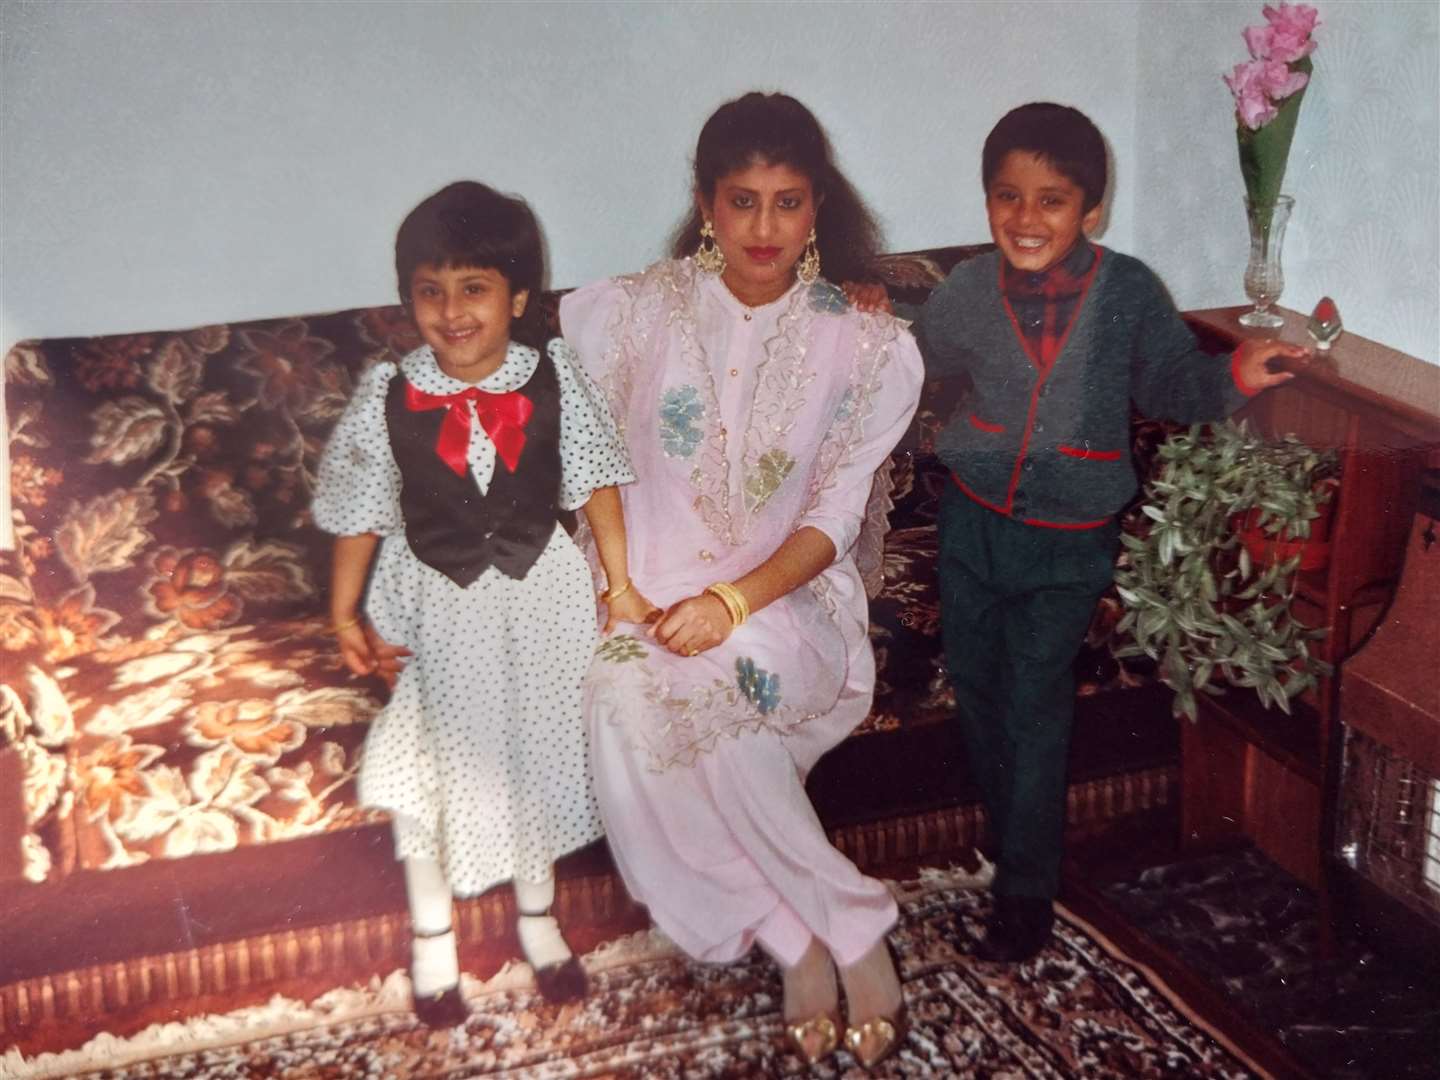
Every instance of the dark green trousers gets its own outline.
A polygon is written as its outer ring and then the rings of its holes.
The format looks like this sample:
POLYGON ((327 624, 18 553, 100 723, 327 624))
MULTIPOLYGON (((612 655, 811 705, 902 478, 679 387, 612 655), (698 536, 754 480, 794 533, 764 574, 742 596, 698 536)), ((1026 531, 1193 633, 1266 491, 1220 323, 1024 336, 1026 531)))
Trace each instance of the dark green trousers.
POLYGON ((999 896, 1054 897, 1057 893, 1066 802, 1067 761, 1074 706, 1073 665, 1099 597, 1112 580, 1118 537, 1117 522, 1085 531, 1026 526, 983 507, 952 486, 942 497, 939 524, 939 576, 944 646, 971 770, 980 786, 998 851, 997 874, 992 890, 999 896))

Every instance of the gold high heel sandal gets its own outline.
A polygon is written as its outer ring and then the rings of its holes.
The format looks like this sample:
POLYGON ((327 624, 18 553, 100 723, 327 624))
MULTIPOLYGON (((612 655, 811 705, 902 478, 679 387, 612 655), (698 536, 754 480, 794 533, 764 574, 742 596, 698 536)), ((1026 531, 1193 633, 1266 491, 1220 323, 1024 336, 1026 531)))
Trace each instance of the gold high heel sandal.
POLYGON ((882 1016, 873 1018, 857 1025, 852 1024, 845 1034, 844 1041, 847 1050, 866 1071, 872 1070, 893 1055, 903 1043, 907 1034, 906 1009, 902 1003, 893 1018, 882 1016), (882 1039, 877 1049, 866 1055, 861 1051, 868 1040, 877 1036, 882 1039))
POLYGON ((814 1066, 835 1052, 840 1042, 840 1028, 838 1017, 832 1014, 821 1014, 802 1021, 786 1024, 785 1031, 787 1039, 795 1053, 810 1066, 814 1066))
POLYGON ((886 951, 900 985, 901 999, 892 1016, 879 1015, 859 1023, 851 1022, 844 1036, 845 1047, 863 1069, 869 1072, 895 1054, 904 1042, 908 1033, 907 1008, 904 999, 904 982, 894 947, 886 938, 885 943, 886 951), (865 1044, 876 1042, 868 1054, 864 1052, 865 1044))

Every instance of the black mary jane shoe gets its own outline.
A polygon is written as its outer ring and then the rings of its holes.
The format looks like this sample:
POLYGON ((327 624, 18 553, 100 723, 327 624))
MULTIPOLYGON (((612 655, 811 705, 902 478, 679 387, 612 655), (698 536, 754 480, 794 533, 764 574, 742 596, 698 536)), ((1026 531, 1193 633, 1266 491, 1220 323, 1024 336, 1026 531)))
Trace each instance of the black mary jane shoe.
POLYGON ((588 979, 584 969, 578 958, 572 955, 565 961, 536 969, 535 976, 537 986, 543 998, 551 1004, 561 1004, 582 999, 588 992, 588 979))
POLYGON ((433 1029, 447 1029, 463 1025, 469 1016, 469 1009, 457 985, 433 994, 414 997, 413 1008, 416 1016, 426 1026, 433 1029))
POLYGON ((994 911, 989 921, 984 939, 975 947, 974 954, 981 961, 991 963, 1021 963, 1032 959, 1049 943, 1054 919, 1052 901, 1045 897, 1001 896, 996 898, 994 911))

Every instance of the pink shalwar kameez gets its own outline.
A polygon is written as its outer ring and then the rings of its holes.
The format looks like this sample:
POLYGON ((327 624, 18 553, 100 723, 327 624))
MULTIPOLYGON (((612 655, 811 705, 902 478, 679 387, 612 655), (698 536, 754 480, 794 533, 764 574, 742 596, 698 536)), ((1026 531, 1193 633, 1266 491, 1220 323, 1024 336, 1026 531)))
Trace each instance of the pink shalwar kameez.
POLYGON ((647 905, 657 926, 698 960, 729 961, 744 955, 756 939, 784 964, 796 964, 815 935, 843 966, 855 962, 893 926, 897 906, 882 883, 864 876, 828 842, 802 784, 810 767, 866 718, 875 679, 866 596, 854 558, 876 473, 906 428, 916 407, 924 369, 903 322, 855 312, 830 283, 798 284, 770 305, 748 309, 714 276, 698 272, 689 259, 659 263, 638 275, 598 282, 561 300, 562 332, 603 391, 628 446, 639 481, 623 488, 631 578, 652 602, 665 608, 717 581, 734 581, 767 559, 799 527, 823 530, 841 554, 811 582, 755 613, 720 646, 686 659, 657 646, 640 628, 623 627, 601 644, 586 680, 585 702, 597 796, 613 854, 632 896, 647 905))

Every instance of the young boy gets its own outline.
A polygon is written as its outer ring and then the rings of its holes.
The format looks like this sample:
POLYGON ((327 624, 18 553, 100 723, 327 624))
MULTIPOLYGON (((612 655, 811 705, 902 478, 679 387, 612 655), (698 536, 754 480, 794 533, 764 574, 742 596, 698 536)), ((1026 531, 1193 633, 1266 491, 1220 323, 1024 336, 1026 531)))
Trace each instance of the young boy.
POLYGON ((1272 341, 1246 341, 1228 361, 1202 353, 1155 275, 1136 259, 1091 244, 1084 235, 1098 225, 1107 177, 1105 146, 1093 122, 1072 107, 1033 102, 1009 112, 994 128, 983 146, 982 175, 990 228, 998 251, 960 264, 919 310, 914 326, 930 377, 967 374, 974 383, 964 411, 939 436, 936 450, 955 480, 941 499, 939 567, 944 644, 971 766, 981 786, 998 852, 994 912, 977 955, 988 961, 1017 962, 1034 956, 1049 939, 1058 884, 1074 687, 1071 669, 1098 598, 1111 582, 1119 529, 1116 516, 1138 489, 1129 450, 1131 401, 1147 415, 1188 423, 1224 417, 1255 393, 1293 377, 1266 367, 1271 358, 1304 359, 1306 350, 1272 341))

